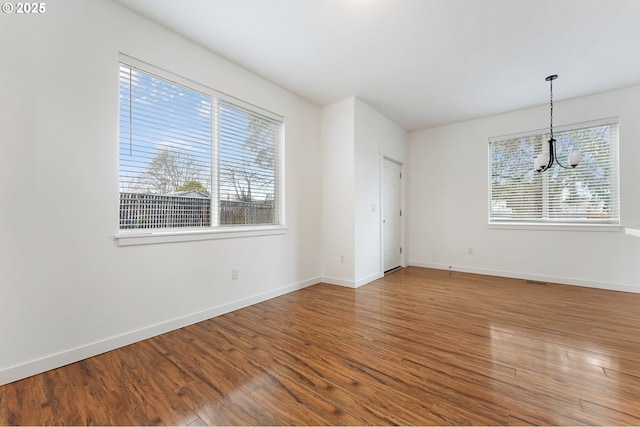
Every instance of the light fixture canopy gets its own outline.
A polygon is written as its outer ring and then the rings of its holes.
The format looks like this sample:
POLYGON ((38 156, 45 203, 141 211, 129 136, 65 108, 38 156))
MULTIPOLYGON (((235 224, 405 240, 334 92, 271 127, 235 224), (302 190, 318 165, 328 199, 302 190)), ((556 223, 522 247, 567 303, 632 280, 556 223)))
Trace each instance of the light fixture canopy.
MULTIPOLYGON (((555 162, 557 164, 563 168, 568 169, 569 167, 562 165, 557 157, 556 145, 556 141, 553 135, 553 81, 557 79, 559 75, 550 75, 544 79, 550 83, 550 138, 548 141, 548 152, 542 152, 534 158, 534 170, 537 172, 542 172, 552 167, 555 162)), ((570 168, 575 168, 579 164, 581 155, 578 151, 570 152, 569 159, 570 168)))

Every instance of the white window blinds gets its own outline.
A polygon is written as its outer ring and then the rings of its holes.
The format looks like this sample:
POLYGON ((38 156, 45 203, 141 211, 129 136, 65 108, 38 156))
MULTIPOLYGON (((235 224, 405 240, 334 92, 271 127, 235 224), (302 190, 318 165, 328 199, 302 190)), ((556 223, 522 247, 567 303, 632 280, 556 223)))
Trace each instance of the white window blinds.
POLYGON ((165 77, 122 62, 120 68, 120 133, 119 166, 120 188, 120 229, 158 229, 197 228, 235 225, 280 224, 280 148, 282 119, 268 112, 236 103, 200 85, 197 90, 177 82, 180 78, 176 76, 165 77))
POLYGON ((490 223, 524 223, 620 224, 618 176, 618 121, 613 119, 561 128, 555 135, 558 160, 568 167, 568 154, 572 151, 581 151, 581 163, 575 168, 564 169, 556 164, 551 169, 538 173, 534 171, 533 160, 543 149, 547 150, 549 135, 541 132, 523 136, 511 136, 489 139, 490 174, 490 223))
POLYGON ((279 205, 276 201, 279 175, 274 172, 280 170, 279 144, 281 124, 277 121, 221 100, 218 104, 218 114, 219 118, 217 132, 219 136, 219 184, 222 222, 235 224, 247 222, 258 224, 264 223, 273 224, 275 219, 279 217, 279 205), (228 201, 235 201, 237 206, 243 206, 242 210, 229 213, 225 207, 228 201), (246 218, 237 218, 238 214, 246 218))

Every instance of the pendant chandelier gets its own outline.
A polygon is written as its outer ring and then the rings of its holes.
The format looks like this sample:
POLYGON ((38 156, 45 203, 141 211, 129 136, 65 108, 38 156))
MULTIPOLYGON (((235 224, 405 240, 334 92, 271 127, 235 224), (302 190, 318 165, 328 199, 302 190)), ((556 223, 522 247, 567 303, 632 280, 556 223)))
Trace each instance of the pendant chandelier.
MULTIPOLYGON (((556 146, 556 141, 553 136, 553 80, 557 79, 558 75, 549 75, 545 80, 550 82, 550 138, 548 142, 548 152, 542 152, 535 157, 534 162, 534 170, 537 172, 542 172, 552 167, 555 162, 557 164, 563 168, 567 169, 570 168, 561 164, 557 157, 556 146)), ((569 163, 571 168, 575 168, 580 161, 580 152, 574 151, 569 154, 569 163)))

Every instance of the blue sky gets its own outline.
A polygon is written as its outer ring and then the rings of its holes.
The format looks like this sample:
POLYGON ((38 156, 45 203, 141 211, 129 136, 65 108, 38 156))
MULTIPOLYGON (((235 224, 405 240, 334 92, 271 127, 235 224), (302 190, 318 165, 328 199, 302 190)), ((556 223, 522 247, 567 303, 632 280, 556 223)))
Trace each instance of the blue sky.
MULTIPOLYGON (((121 191, 129 191, 145 172, 148 164, 156 155, 166 149, 189 156, 198 171, 196 179, 209 189, 216 177, 212 175, 212 163, 216 159, 211 147, 214 142, 212 110, 216 109, 216 100, 211 97, 133 69, 130 76, 128 66, 121 66, 120 77, 120 159, 121 191)), ((249 170, 251 174, 272 177, 273 171, 258 168, 253 160, 256 155, 244 146, 244 141, 252 135, 248 128, 250 114, 225 103, 218 103, 223 123, 219 123, 219 152, 222 169, 220 182, 221 190, 220 198, 233 198, 235 193, 225 171, 231 168, 249 170)), ((269 179, 254 178, 253 191, 254 199, 262 200, 266 197, 273 197, 273 188, 260 190, 257 184, 269 179)), ((274 141, 262 140, 266 145, 274 141)))

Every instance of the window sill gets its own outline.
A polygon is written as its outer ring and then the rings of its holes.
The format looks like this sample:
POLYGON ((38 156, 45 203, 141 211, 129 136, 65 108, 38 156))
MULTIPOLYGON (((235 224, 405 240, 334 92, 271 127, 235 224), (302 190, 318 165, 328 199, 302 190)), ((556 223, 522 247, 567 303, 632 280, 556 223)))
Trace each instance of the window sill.
POLYGON ((489 223, 488 225, 490 229, 521 230, 534 230, 557 231, 606 232, 619 232, 623 230, 624 226, 617 224, 576 224, 550 223, 546 224, 542 223, 489 223))
POLYGON ((285 234, 287 230, 285 226, 277 225, 279 226, 261 226, 239 227, 223 227, 212 229, 185 230, 175 231, 142 231, 138 230, 132 231, 121 231, 115 237, 118 246, 127 246, 182 242, 195 241, 224 239, 254 237, 285 234))

